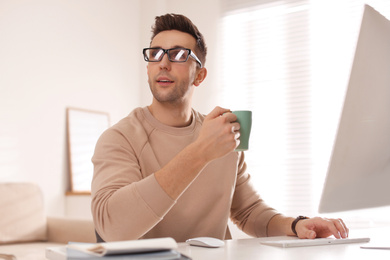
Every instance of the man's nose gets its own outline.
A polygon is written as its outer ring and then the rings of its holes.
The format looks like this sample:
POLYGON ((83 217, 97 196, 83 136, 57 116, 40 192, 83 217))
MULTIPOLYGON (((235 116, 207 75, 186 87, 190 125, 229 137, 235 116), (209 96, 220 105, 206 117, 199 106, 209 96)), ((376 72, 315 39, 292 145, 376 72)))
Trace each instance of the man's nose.
POLYGON ((165 53, 164 54, 161 61, 159 63, 160 68, 163 69, 170 70, 171 68, 171 62, 169 60, 168 55, 169 54, 165 53))

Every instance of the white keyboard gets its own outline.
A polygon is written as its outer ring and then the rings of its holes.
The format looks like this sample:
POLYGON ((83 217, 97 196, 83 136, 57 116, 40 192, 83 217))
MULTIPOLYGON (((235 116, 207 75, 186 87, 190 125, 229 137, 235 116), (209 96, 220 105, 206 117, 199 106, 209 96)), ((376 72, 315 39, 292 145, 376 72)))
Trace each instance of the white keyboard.
POLYGON ((315 239, 297 239, 283 240, 267 241, 259 242, 264 245, 265 245, 281 247, 285 248, 294 247, 303 247, 311 246, 330 245, 338 244, 357 243, 365 243, 370 241, 370 238, 347 238, 343 239, 329 238, 317 238, 315 239))

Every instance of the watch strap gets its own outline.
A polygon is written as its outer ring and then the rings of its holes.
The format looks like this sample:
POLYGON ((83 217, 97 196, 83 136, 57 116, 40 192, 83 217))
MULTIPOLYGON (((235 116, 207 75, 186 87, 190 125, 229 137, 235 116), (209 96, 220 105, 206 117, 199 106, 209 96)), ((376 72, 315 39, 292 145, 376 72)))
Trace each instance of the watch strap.
POLYGON ((292 232, 296 235, 297 235, 296 228, 297 223, 301 220, 305 219, 309 219, 309 217, 303 216, 298 216, 292 223, 291 228, 292 232))

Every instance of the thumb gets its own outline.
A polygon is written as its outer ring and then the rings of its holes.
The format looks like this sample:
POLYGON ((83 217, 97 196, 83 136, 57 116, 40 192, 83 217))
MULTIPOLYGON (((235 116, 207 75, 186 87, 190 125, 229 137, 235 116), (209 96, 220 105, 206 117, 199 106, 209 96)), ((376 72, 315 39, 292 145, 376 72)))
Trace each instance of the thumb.
POLYGON ((299 231, 297 228, 298 237, 302 239, 312 239, 316 238, 317 235, 315 231, 303 225, 299 227, 299 231))
POLYGON ((308 229, 306 229, 304 233, 305 233, 304 236, 305 234, 305 238, 309 239, 313 239, 316 238, 316 232, 312 230, 308 229))
POLYGON ((224 113, 231 112, 229 109, 222 108, 218 106, 214 108, 207 116, 208 118, 213 119, 218 117, 219 116, 223 115, 224 113))

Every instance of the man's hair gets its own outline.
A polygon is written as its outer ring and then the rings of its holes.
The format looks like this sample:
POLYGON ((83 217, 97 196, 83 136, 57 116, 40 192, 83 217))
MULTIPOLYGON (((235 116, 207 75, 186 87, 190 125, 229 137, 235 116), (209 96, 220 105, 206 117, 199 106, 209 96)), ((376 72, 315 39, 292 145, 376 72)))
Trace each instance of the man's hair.
POLYGON ((152 35, 151 40, 159 33, 163 31, 172 30, 177 30, 191 35, 195 38, 196 42, 196 47, 194 51, 204 66, 206 60, 207 48, 204 39, 203 35, 199 32, 198 28, 193 24, 191 20, 183 15, 177 14, 167 14, 155 17, 155 23, 152 27, 152 35))

